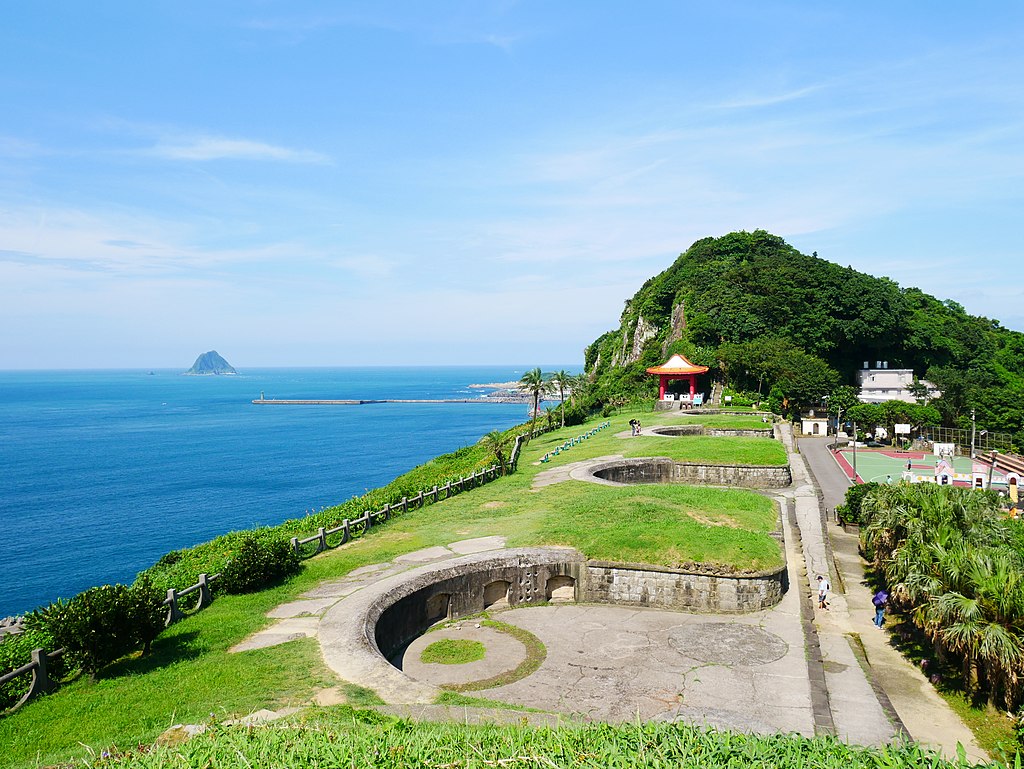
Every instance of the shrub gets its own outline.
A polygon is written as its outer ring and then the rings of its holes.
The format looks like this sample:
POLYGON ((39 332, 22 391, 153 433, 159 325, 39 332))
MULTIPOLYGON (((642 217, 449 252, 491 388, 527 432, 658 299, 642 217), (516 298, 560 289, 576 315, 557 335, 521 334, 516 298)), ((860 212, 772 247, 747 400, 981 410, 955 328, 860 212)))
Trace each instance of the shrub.
MULTIPOLYGON (((23 633, 6 635, 0 645, 0 676, 31 662, 31 654, 34 649, 43 649, 48 652, 52 652, 58 647, 49 632, 44 627, 27 627, 23 633)), ((26 674, 0 686, 0 710, 6 710, 14 706, 28 690, 32 676, 26 674)), ((48 669, 49 677, 53 680, 60 680, 65 675, 66 667, 63 657, 49 660, 48 669)))
POLYGON ((243 538, 239 547, 234 556, 221 573, 217 585, 218 589, 231 593, 240 593, 256 590, 292 575, 300 569, 299 556, 292 548, 289 540, 283 537, 264 534, 251 533, 243 538))
POLYGON ((95 679, 102 668, 135 649, 137 636, 133 629, 133 603, 129 587, 119 584, 90 588, 67 601, 59 600, 40 610, 48 628, 58 646, 63 646, 71 657, 95 679))
POLYGON ((583 424, 590 415, 590 409, 582 404, 568 405, 564 410, 565 426, 573 426, 583 424))
POLYGON ((855 484, 847 489, 844 502, 836 507, 836 514, 841 522, 858 524, 862 523, 862 514, 861 509, 864 498, 881 485, 872 481, 864 484, 855 484))
POLYGON ((137 643, 142 645, 144 655, 149 653, 152 642, 163 631, 166 615, 166 610, 163 604, 164 594, 156 587, 148 576, 144 575, 132 585, 129 591, 130 610, 132 615, 137 643))

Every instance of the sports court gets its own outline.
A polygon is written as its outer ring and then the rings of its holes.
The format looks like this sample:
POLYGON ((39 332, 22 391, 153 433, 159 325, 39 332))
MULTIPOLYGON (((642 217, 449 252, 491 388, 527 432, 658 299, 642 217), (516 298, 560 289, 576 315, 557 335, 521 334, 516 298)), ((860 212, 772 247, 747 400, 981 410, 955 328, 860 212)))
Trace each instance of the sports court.
MULTIPOLYGON (((853 479, 853 468, 855 463, 858 482, 875 482, 884 483, 889 476, 894 483, 899 481, 907 468, 908 459, 911 463, 910 472, 916 476, 921 476, 929 480, 935 477, 940 458, 929 452, 913 451, 899 451, 892 449, 879 449, 857 448, 855 452, 852 448, 844 448, 834 455, 838 463, 848 476, 853 479)), ((969 476, 974 472, 984 473, 987 479, 990 468, 989 463, 963 456, 953 456, 948 462, 957 476, 969 476)), ((992 472, 992 487, 1006 486, 1006 478, 1005 473, 997 469, 992 472)), ((969 479, 956 478, 955 485, 970 485, 969 479)))

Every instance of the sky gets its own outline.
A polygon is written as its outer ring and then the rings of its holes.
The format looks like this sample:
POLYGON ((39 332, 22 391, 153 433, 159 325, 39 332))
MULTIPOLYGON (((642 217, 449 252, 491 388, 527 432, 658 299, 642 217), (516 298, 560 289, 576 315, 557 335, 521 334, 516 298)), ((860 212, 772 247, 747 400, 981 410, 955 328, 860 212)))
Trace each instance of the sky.
POLYGON ((433 364, 579 364, 585 346, 617 324, 624 301, 698 239, 739 230, 768 229, 802 251, 948 299, 1015 330, 1024 330, 1024 45, 1024 4, 1017 2, 671 2, 551 1, 241 2, 57 1, 0 5, 0 369, 183 367, 213 348, 237 367, 433 364))

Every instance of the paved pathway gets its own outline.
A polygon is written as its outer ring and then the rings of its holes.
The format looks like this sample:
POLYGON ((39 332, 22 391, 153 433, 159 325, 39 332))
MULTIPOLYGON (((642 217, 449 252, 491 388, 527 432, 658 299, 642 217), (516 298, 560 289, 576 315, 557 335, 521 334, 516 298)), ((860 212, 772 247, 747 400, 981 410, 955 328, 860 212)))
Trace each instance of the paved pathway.
MULTIPOLYGON (((831 638, 835 644, 843 636, 862 650, 868 674, 879 687, 912 738, 942 751, 949 758, 955 758, 957 742, 963 745, 969 759, 979 762, 989 760, 963 722, 938 694, 921 672, 890 645, 888 633, 877 631, 873 625, 874 609, 870 601, 872 592, 864 580, 863 562, 858 552, 856 535, 845 533, 839 526, 829 525, 826 530, 834 553, 834 565, 845 591, 834 595, 832 610, 827 616, 818 616, 819 633, 823 639, 831 638)), ((801 455, 812 470, 822 493, 824 505, 831 510, 842 501, 850 482, 833 460, 823 438, 804 438, 799 441, 801 455)))

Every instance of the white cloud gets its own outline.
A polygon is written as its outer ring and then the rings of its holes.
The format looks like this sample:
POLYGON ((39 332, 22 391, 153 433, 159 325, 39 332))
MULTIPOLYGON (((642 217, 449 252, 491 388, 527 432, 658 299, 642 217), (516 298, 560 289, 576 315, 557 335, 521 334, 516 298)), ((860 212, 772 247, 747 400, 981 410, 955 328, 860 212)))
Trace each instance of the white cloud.
POLYGON ((248 160, 322 164, 330 162, 330 158, 318 152, 288 148, 245 139, 232 139, 221 137, 202 136, 188 138, 163 140, 149 150, 148 153, 165 159, 205 161, 218 160, 248 160))

